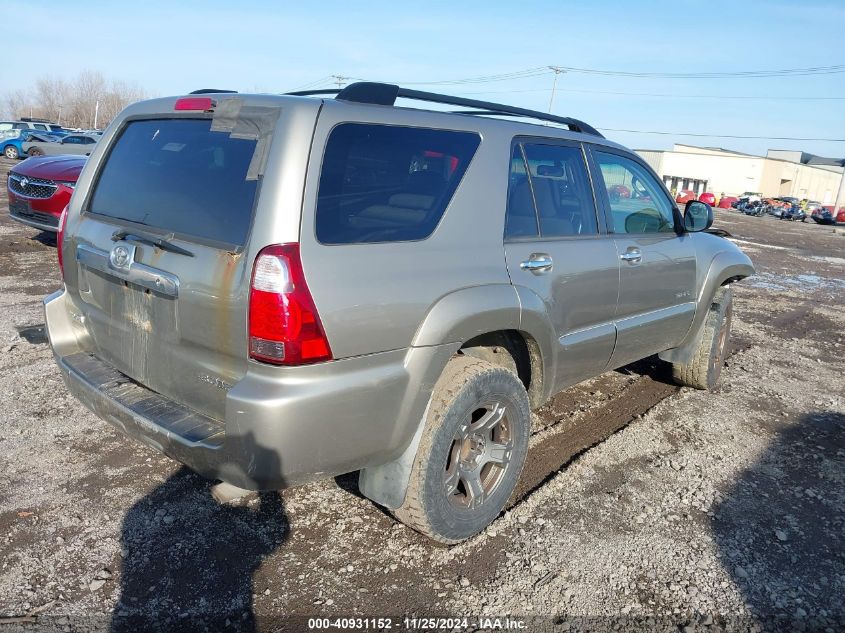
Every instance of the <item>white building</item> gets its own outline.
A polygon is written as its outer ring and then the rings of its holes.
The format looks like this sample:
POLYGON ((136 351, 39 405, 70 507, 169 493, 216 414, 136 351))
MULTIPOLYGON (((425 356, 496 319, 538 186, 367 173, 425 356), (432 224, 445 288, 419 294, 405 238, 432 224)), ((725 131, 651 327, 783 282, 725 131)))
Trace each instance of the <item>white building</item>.
POLYGON ((745 192, 759 193, 766 197, 789 196, 821 202, 826 205, 834 204, 842 179, 843 170, 841 166, 810 164, 819 161, 834 162, 804 152, 785 150, 769 150, 766 157, 750 155, 724 149, 675 144, 672 150, 636 150, 639 155, 661 176, 669 189, 674 191, 693 190, 698 194, 707 191, 720 195, 736 196, 745 192))

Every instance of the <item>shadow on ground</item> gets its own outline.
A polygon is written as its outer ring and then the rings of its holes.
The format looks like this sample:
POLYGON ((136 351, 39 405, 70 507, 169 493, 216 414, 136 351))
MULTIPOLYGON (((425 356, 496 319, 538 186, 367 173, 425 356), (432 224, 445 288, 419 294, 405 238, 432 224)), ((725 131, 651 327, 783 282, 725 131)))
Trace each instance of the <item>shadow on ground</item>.
POLYGON ((742 592, 753 614, 767 630, 845 630, 845 414, 832 412, 806 414, 798 424, 772 425, 775 439, 759 461, 742 474, 715 512, 714 530, 722 562, 742 592))
POLYGON ((112 632, 169 631, 254 631, 258 629, 253 611, 253 575, 262 562, 287 540, 289 525, 279 493, 261 493, 238 505, 221 505, 212 498, 210 491, 212 483, 183 468, 131 507, 123 522, 122 533, 123 563, 120 598, 114 610, 111 628, 112 632))

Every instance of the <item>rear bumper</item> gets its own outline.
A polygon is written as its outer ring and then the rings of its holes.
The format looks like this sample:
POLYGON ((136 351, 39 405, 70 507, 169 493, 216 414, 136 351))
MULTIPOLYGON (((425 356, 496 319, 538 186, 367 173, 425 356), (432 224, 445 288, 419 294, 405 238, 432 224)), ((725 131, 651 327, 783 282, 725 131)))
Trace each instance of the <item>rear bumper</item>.
POLYGON ((205 477, 222 480, 244 489, 273 490, 385 463, 398 457, 410 443, 424 412, 432 387, 446 361, 455 350, 447 345, 394 351, 299 368, 276 368, 251 363, 246 376, 227 392, 225 421, 208 418, 154 392, 124 376, 90 352, 91 345, 67 291, 62 290, 44 298, 46 328, 55 357, 69 390, 90 410, 125 433, 188 466, 205 477))

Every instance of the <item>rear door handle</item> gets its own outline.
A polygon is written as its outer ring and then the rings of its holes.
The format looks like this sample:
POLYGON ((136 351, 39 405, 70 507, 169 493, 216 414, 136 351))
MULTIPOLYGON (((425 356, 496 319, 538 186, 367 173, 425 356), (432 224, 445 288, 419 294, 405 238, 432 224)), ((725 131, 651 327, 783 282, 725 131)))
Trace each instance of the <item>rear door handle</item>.
POLYGON ((642 255, 640 249, 633 247, 631 247, 624 253, 620 255, 620 259, 628 262, 632 264, 639 263, 642 259, 642 255))
POLYGON ((553 264, 553 260, 548 254, 542 253, 532 253, 528 259, 520 263, 520 268, 531 272, 535 274, 538 274, 552 270, 553 264))

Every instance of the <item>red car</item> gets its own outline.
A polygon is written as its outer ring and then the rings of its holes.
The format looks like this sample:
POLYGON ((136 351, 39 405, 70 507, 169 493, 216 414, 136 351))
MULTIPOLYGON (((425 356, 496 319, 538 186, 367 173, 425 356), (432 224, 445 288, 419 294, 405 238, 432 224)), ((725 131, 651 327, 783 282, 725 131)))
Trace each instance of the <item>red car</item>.
POLYGON ((730 196, 725 196, 720 199, 718 206, 718 208, 724 209, 728 209, 732 208, 732 204, 738 201, 738 198, 730 196))
POLYGON ((44 231, 57 232, 60 215, 70 199, 80 173, 88 157, 63 155, 59 156, 30 158, 15 166, 8 174, 7 183, 10 216, 15 220, 44 231))
POLYGON ((676 202, 680 204, 684 204, 689 201, 696 199, 696 195, 694 191, 690 190, 682 190, 678 192, 676 198, 676 202))
POLYGON ((838 212, 835 219, 836 223, 845 223, 845 207, 841 207, 838 212))
POLYGON ((716 199, 714 194, 710 192, 704 192, 699 196, 698 200, 707 204, 711 206, 715 206, 716 199))

